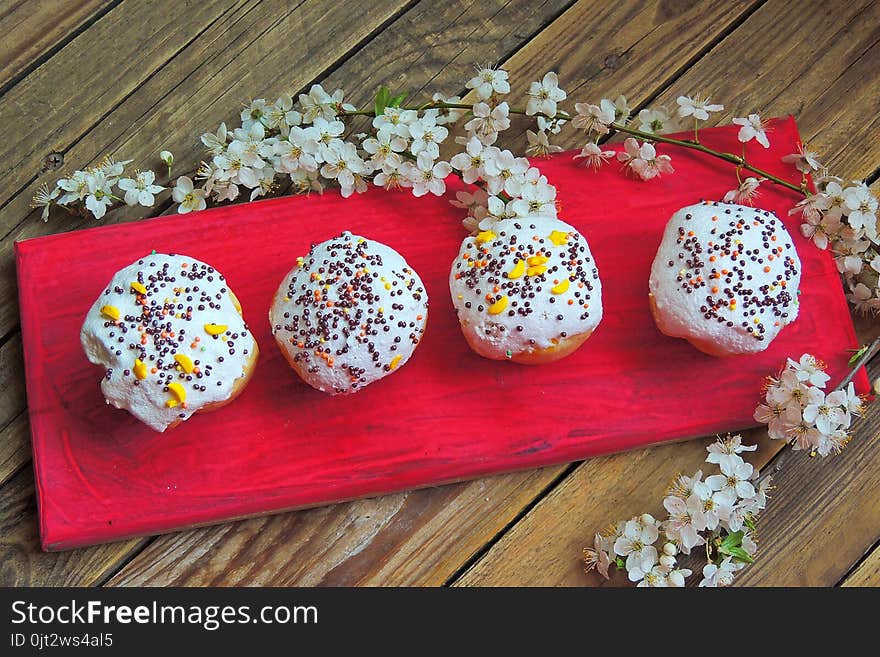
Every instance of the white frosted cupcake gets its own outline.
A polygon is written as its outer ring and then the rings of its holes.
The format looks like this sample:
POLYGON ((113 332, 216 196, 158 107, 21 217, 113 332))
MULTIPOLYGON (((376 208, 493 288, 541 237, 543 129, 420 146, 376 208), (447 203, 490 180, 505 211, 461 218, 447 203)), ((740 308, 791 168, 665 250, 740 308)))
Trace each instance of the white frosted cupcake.
POLYGON ((428 297, 421 279, 400 254, 384 244, 345 232, 338 237, 313 246, 310 250, 284 278, 274 298, 269 316, 273 334, 287 361, 303 380, 316 389, 333 394, 355 392, 399 369, 408 361, 422 338, 427 321, 428 297))
POLYGON ((466 341, 475 352, 489 359, 508 360, 525 364, 539 364, 557 360, 573 352, 590 336, 602 318, 601 282, 586 239, 573 227, 563 221, 545 218, 523 219, 516 218, 496 222, 491 229, 465 239, 452 266, 449 281, 452 298, 466 341))
POLYGON ((801 274, 801 265, 790 234, 779 219, 769 211, 729 203, 705 202, 679 209, 669 221, 651 271, 649 299, 656 324, 664 334, 685 339, 705 353, 717 356, 757 353, 766 349, 784 327, 798 317, 798 290, 801 274))
POLYGON ((175 426, 197 412, 216 409, 232 401, 244 388, 254 368, 258 354, 257 345, 242 316, 240 305, 221 274, 209 265, 189 256, 153 253, 117 272, 89 311, 81 329, 81 342, 88 360, 106 369, 100 385, 108 404, 126 410, 158 432, 175 426))

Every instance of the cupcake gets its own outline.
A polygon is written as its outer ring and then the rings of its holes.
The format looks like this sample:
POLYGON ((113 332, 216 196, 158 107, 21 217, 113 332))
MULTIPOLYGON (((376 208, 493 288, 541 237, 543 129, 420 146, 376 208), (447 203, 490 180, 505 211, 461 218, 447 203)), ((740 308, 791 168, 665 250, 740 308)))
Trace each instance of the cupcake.
POLYGON ((312 387, 331 394, 354 393, 406 365, 422 338, 427 323, 428 297, 421 279, 399 253, 384 244, 345 232, 340 236, 312 246, 310 250, 283 279, 274 297, 269 316, 272 332, 285 358, 297 374, 312 387))
POLYGON ((758 353, 766 349, 784 327, 798 317, 798 290, 801 274, 801 266, 792 237, 778 218, 771 212, 740 205, 717 202, 705 202, 682 208, 674 214, 668 223, 651 271, 649 301, 656 324, 665 335, 686 339, 706 354, 721 356, 758 353))
POLYGON ((513 218, 494 223, 491 229, 465 239, 451 268, 449 283, 452 298, 465 339, 473 351, 486 358, 528 364, 540 364, 555 361, 575 351, 592 333, 602 318, 601 284, 598 271, 585 238, 572 226, 559 220, 543 218, 513 218))
POLYGON ((87 358, 104 369, 101 388, 107 403, 128 412, 155 430, 161 432, 180 423, 196 413, 220 408, 235 399, 245 387, 256 364, 259 349, 242 316, 241 306, 222 275, 213 267, 190 256, 155 253, 144 257, 117 272, 87 313, 81 332, 81 342, 87 358))

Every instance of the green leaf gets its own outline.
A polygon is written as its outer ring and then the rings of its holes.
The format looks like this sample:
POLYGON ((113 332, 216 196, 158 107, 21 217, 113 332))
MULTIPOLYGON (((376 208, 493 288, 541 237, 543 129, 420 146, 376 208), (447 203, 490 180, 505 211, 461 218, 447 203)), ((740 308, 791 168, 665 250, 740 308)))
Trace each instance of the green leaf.
POLYGON ((730 554, 729 549, 741 546, 744 533, 743 531, 739 531, 727 535, 723 540, 719 547, 719 551, 722 551, 726 554, 730 554))
POLYGON ((860 359, 869 348, 870 345, 866 345, 855 351, 851 357, 848 362, 850 366, 854 366, 856 362, 860 359))
POLYGON ((625 567, 625 562, 623 558, 619 556, 618 555, 615 559, 615 564, 617 568, 623 570, 625 567))
POLYGON ((381 116, 388 105, 391 97, 390 89, 382 85, 379 89, 374 100, 374 108, 376 116, 381 116))
POLYGON ((748 563, 752 563, 753 559, 745 550, 740 547, 730 547, 728 554, 733 557, 741 561, 748 563))
POLYGON ((403 92, 390 99, 388 106, 396 108, 401 106, 401 105, 408 96, 408 92, 403 92))

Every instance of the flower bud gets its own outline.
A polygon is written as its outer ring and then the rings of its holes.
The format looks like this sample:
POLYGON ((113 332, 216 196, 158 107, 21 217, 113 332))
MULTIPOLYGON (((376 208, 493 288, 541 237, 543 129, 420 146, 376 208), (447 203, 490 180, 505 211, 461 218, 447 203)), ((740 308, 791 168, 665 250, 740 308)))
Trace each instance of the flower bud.
POLYGON ((677 547, 673 542, 668 542, 663 545, 663 552, 665 555, 674 556, 678 553, 677 547))
POLYGON ((673 570, 668 576, 668 582, 672 587, 681 588, 685 586, 685 581, 683 576, 681 572, 677 570, 673 570))
POLYGON ((664 554, 660 557, 659 561, 662 566, 666 568, 670 569, 675 566, 676 560, 674 556, 664 554))
POLYGON ((168 150, 164 150, 160 152, 160 158, 168 167, 172 166, 174 161, 174 157, 172 153, 168 150))

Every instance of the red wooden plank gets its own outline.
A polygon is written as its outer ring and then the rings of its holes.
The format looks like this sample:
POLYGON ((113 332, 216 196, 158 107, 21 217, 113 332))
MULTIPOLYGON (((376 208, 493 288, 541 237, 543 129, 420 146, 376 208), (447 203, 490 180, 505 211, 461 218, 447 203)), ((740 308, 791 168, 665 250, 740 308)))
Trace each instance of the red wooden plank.
MULTIPOLYGON (((564 154, 539 164, 559 190, 562 217, 582 230, 589 239, 603 281, 605 318, 591 339, 575 355, 546 367, 529 367, 483 360, 469 351, 460 333, 447 288, 448 269, 463 236, 459 212, 445 200, 377 190, 344 201, 335 192, 308 198, 285 198, 35 239, 16 244, 28 394, 43 547, 59 549, 259 514, 583 458, 588 456, 752 425, 762 379, 790 357, 809 351, 828 362, 835 377, 841 376, 856 338, 833 260, 801 237, 785 213, 797 198, 782 188, 766 189, 760 203, 789 223, 804 267, 800 317, 761 355, 716 360, 656 331, 647 304, 647 276, 666 221, 675 209, 703 198, 718 198, 736 182, 733 172, 700 154, 670 149, 678 173, 647 183, 626 179, 613 164, 596 175, 564 154), (98 385, 101 373, 87 363, 77 338, 84 313, 115 271, 153 249, 196 256, 221 270, 240 299, 262 353, 251 384, 236 402, 216 413, 194 417, 178 428, 159 435, 102 401, 98 385), (281 278, 312 241, 324 240, 345 228, 392 245, 420 272, 430 295, 431 311, 426 337, 408 366, 353 396, 331 398, 310 388, 294 375, 274 345, 266 318, 270 300, 281 278)), ((756 164, 783 173, 780 156, 794 151, 797 129, 792 119, 773 124, 773 147, 750 154, 756 164)), ((735 127, 704 131, 704 142, 736 151, 735 127)))

